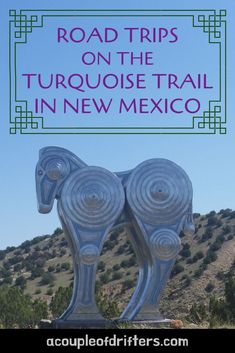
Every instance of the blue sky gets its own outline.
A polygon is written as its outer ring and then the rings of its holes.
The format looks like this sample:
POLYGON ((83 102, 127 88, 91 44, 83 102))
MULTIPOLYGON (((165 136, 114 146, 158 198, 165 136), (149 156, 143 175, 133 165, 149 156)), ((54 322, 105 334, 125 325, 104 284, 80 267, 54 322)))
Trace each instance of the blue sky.
MULTIPOLYGON (((120 0, 117 5, 108 1, 58 1, 17 1, 9 0, 8 2, 0 5, 1 55, 0 73, 1 77, 1 92, 0 149, 1 171, 0 187, 1 197, 0 212, 1 222, 0 249, 10 245, 15 245, 39 235, 52 233, 59 223, 55 207, 52 213, 45 215, 40 215, 37 211, 34 177, 34 170, 40 148, 49 145, 56 145, 64 147, 74 152, 89 165, 99 165, 114 171, 129 169, 134 167, 145 159, 160 157, 172 160, 184 168, 192 180, 194 191, 194 212, 202 213, 223 208, 235 208, 235 165, 234 161, 235 139, 234 94, 235 71, 233 63, 235 62, 235 48, 234 43, 235 33, 235 6, 234 1, 201 0, 195 1, 136 1, 120 0), (196 7, 200 9, 216 9, 224 8, 228 10, 228 97, 228 133, 224 135, 180 135, 176 136, 168 135, 63 135, 10 135, 8 121, 9 117, 8 70, 8 9, 28 8, 63 9, 81 8, 87 9, 118 8, 122 9, 141 8, 163 9, 192 9, 196 7)), ((192 65, 197 63, 198 58, 192 57, 192 65)), ((194 43, 198 48, 200 54, 200 43, 194 43)), ((25 59, 27 64, 30 60, 27 55, 25 59)), ((182 63, 185 58, 182 52, 182 63)))

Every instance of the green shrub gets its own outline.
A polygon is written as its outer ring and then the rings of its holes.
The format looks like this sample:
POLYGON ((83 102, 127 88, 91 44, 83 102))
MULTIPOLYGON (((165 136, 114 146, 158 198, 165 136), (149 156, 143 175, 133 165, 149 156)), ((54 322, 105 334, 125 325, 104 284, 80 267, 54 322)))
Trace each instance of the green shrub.
POLYGON ((48 268, 48 272, 54 272, 55 270, 55 266, 54 265, 50 265, 48 268))
POLYGON ((228 208, 226 209, 219 210, 221 211, 219 212, 222 216, 220 217, 225 218, 229 216, 230 216, 232 210, 228 208))
POLYGON ((120 267, 127 268, 129 267, 129 260, 123 260, 120 265, 122 266, 120 267))
POLYGON ((9 277, 5 277, 2 282, 2 284, 10 284, 8 285, 12 284, 13 280, 12 276, 7 276, 9 277))
POLYGON ((219 280, 224 281, 225 277, 226 277, 224 272, 223 271, 219 271, 216 275, 216 278, 219 280))
POLYGON ((220 227, 224 224, 223 223, 221 219, 218 219, 217 222, 216 226, 219 227, 220 227))
POLYGON ((220 241, 216 241, 210 245, 209 250, 212 252, 218 251, 222 246, 222 243, 220 241))
POLYGON ((120 270, 121 267, 120 264, 115 264, 113 267, 113 271, 117 271, 120 270))
POLYGON ((200 304, 193 304, 190 310, 190 315, 189 317, 190 321, 191 321, 198 324, 198 323, 202 322, 207 319, 207 313, 206 308, 204 304, 198 303, 200 304))
POLYGON ((36 279, 34 278, 41 277, 44 273, 44 269, 39 267, 35 267, 37 268, 33 268, 31 271, 31 279, 36 279))
POLYGON ((225 235, 224 234, 220 234, 216 237, 216 241, 223 243, 225 240, 225 235))
POLYGON ((200 276, 203 274, 204 270, 203 269, 199 267, 196 271, 195 269, 194 276, 196 278, 202 277, 200 276))
POLYGON ((187 258, 191 256, 191 252, 190 249, 182 249, 179 254, 184 258, 187 258))
POLYGON ((59 256, 62 257, 66 254, 66 249, 61 249, 60 252, 59 256))
POLYGON ((211 234, 211 235, 205 232, 206 233, 202 234, 202 236, 200 240, 201 244, 203 242, 205 242, 211 238, 213 234, 211 234))
POLYGON ((117 245, 118 241, 118 238, 121 232, 121 231, 117 229, 118 230, 115 230, 111 233, 110 238, 110 240, 115 242, 117 245))
POLYGON ((106 271, 106 272, 109 276, 112 272, 112 269, 110 268, 109 267, 106 271))
POLYGON ((111 241, 110 239, 106 241, 103 248, 103 252, 110 250, 111 250, 115 247, 116 243, 116 241, 111 241))
POLYGON ((225 235, 231 232, 232 230, 231 226, 229 225, 225 225, 223 228, 223 234, 225 234, 225 235))
POLYGON ((22 268, 23 270, 23 264, 21 263, 16 263, 18 264, 14 265, 14 272, 19 272, 22 268))
POLYGON ((13 251, 17 248, 15 246, 9 246, 5 249, 6 253, 8 253, 13 251))
POLYGON ((30 242, 30 245, 35 245, 39 243, 41 241, 49 237, 47 236, 49 235, 43 235, 41 236, 37 236, 33 238, 30 242))
POLYGON ((216 215, 216 212, 214 210, 212 211, 206 215, 206 218, 212 217, 216 215))
POLYGON ((178 274, 184 271, 184 266, 178 263, 176 264, 175 264, 173 268, 171 273, 171 277, 173 277, 178 274))
POLYGON ((225 285, 225 295, 226 301, 228 304, 230 306, 234 321, 235 319, 235 278, 229 277, 228 280, 225 285))
POLYGON ((205 291, 208 293, 212 292, 215 287, 213 283, 209 282, 205 288, 205 291))
POLYGON ((133 255, 134 253, 132 246, 129 240, 127 240, 127 242, 125 244, 125 252, 127 255, 131 255, 129 254, 133 255))
POLYGON ((43 268, 41 267, 45 267, 44 266, 46 262, 46 259, 43 257, 39 257, 35 262, 35 266, 43 268))
POLYGON ((10 265, 14 265, 18 263, 23 261, 24 259, 25 258, 21 255, 15 255, 17 256, 13 256, 13 257, 8 259, 8 261, 10 265))
POLYGON ((24 276, 22 275, 18 277, 17 277, 15 281, 15 285, 21 287, 19 288, 24 289, 26 286, 26 280, 24 276))
POLYGON ((208 218, 207 225, 210 226, 216 226, 218 222, 218 220, 216 216, 209 216, 208 218))
POLYGON ((235 211, 232 211, 229 216, 230 219, 234 219, 235 217, 235 211))
POLYGON ((0 276, 4 278, 11 276, 11 271, 10 270, 3 267, 1 268, 0 269, 0 276))
POLYGON ((183 249, 190 249, 190 244, 186 242, 187 243, 183 244, 183 249))
POLYGON ((213 323, 223 323, 227 322, 231 323, 235 323, 235 278, 231 277, 229 277, 225 284, 225 299, 217 299, 213 296, 210 300, 209 309, 213 323))
POLYGON ((184 286, 186 287, 190 285, 192 281, 192 280, 189 275, 186 275, 186 274, 182 276, 182 281, 184 281, 184 286))
POLYGON ((97 305, 100 311, 103 315, 105 317, 108 319, 111 319, 116 318, 120 316, 120 310, 119 310, 117 302, 113 299, 109 297, 100 295, 100 293, 99 292, 96 296, 96 299, 97 305))
POLYGON ((225 301, 223 300, 225 299, 216 299, 213 295, 210 299, 209 305, 210 321, 210 328, 211 328, 215 326, 219 323, 219 324, 223 323, 228 322, 231 320, 229 307, 225 301))
POLYGON ((104 261, 100 261, 98 264, 98 268, 97 266, 98 271, 102 271, 101 272, 105 271, 105 262, 104 261))
POLYGON ((204 270, 206 270, 207 266, 207 264, 203 263, 199 266, 199 267, 194 273, 194 277, 198 278, 201 277, 202 273, 203 275, 204 270))
MULTIPOLYGON (((69 304, 72 294, 72 286, 70 286, 66 288, 61 287, 56 291, 51 301, 50 305, 50 309, 53 315, 53 317, 58 317, 65 311, 69 304)), ((109 319, 112 318, 117 317, 120 315, 120 311, 116 302, 116 301, 107 296, 102 296, 99 289, 97 294, 96 292, 96 302, 102 314, 109 319)))
POLYGON ((101 274, 100 277, 100 282, 103 284, 105 284, 109 282, 110 280, 109 274, 107 272, 106 270, 106 272, 101 274))
POLYGON ((136 261, 135 256, 131 256, 130 258, 122 261, 120 265, 122 266, 120 267, 127 268, 131 267, 135 265, 136 265, 136 261))
POLYGON ((68 247, 68 243, 66 239, 67 238, 62 238, 60 243, 59 246, 63 248, 64 247, 68 247))
POLYGON ((180 239, 181 238, 185 237, 185 234, 182 230, 179 235, 180 239))
POLYGON ((128 262, 128 267, 131 267, 136 265, 136 260, 135 256, 131 256, 128 262))
POLYGON ((53 233, 52 236, 56 236, 62 234, 63 232, 64 231, 60 228, 56 228, 53 233))
POLYGON ((180 252, 180 255, 183 257, 187 257, 191 256, 190 246, 189 243, 185 243, 184 245, 183 243, 183 248, 180 252))
POLYGON ((134 287, 136 281, 134 280, 136 279, 127 279, 123 282, 122 283, 122 290, 124 291, 134 287))
POLYGON ((28 295, 24 295, 21 289, 17 287, 6 287, 0 288, 0 324, 5 328, 31 328, 38 324, 42 318, 46 319, 48 314, 47 311, 47 304, 39 300, 32 301, 32 300, 28 295))
POLYGON ((192 282, 192 279, 189 277, 185 279, 185 286, 189 286, 192 282))
POLYGON ((50 296, 53 295, 53 291, 52 288, 49 288, 46 293, 46 294, 50 296))
POLYGON ((29 240, 27 240, 23 242, 20 246, 21 250, 22 249, 28 248, 29 250, 31 243, 29 240))
POLYGON ((55 271, 56 273, 60 273, 61 271, 61 265, 59 262, 56 266, 55 271))
POLYGON ((208 252, 206 256, 203 261, 204 264, 209 264, 217 260, 217 256, 215 252, 209 251, 208 252))
POLYGON ((126 246, 125 245, 125 244, 121 245, 120 245, 117 250, 116 253, 118 255, 124 254, 126 246))
POLYGON ((199 250, 200 251, 197 251, 193 257, 193 258, 195 261, 193 262, 195 262, 203 258, 204 256, 204 255, 203 251, 199 250))
POLYGON ((69 262, 65 262, 61 264, 61 268, 63 271, 67 271, 70 270, 70 263, 69 262))
POLYGON ((4 250, 0 250, 0 261, 5 259, 6 253, 6 251, 4 250))
POLYGON ((48 285, 53 283, 55 279, 54 275, 51 273, 47 272, 43 274, 40 282, 41 285, 48 285))
POLYGON ((10 261, 5 261, 3 262, 3 266, 6 270, 10 270, 11 266, 9 262, 10 261))
POLYGON ((52 299, 50 305, 50 309, 53 315, 53 317, 59 317, 65 310, 68 306, 72 295, 72 286, 68 286, 70 287, 59 287, 52 299))
POLYGON ((121 279, 123 275, 122 276, 122 272, 118 271, 116 272, 114 272, 112 276, 112 280, 117 280, 121 279))
MULTIPOLYGON (((189 319, 197 323, 199 323, 205 320, 209 320, 210 328, 220 324, 229 323, 230 325, 235 323, 235 278, 229 276, 226 282, 225 287, 225 295, 224 299, 217 299, 213 296, 210 297, 209 307, 208 314, 205 306, 201 304, 194 304, 190 311, 190 315, 189 319)), ((209 282, 205 290, 210 293, 214 289, 214 285, 209 282)))

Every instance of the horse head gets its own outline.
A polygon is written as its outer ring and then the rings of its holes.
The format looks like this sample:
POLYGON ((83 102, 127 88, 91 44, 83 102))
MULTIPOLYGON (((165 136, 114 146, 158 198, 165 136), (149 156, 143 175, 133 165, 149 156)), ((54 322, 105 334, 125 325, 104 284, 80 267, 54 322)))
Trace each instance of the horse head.
POLYGON ((43 148, 39 151, 39 159, 36 168, 35 176, 36 178, 36 187, 38 206, 38 211, 41 213, 49 213, 53 206, 54 200, 59 198, 62 186, 64 182, 71 173, 75 170, 87 166, 84 162, 75 155, 69 151, 63 148, 51 146, 43 148))

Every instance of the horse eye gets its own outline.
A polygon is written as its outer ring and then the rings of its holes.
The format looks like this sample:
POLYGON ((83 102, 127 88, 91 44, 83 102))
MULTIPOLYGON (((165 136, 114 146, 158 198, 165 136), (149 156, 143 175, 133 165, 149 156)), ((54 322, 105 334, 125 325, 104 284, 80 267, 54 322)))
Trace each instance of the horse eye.
POLYGON ((68 172, 68 167, 66 163, 61 159, 55 158, 51 158, 47 163, 44 168, 45 168, 46 173, 49 178, 55 181, 56 180, 62 179, 68 172))
POLYGON ((43 171, 41 170, 39 170, 38 173, 39 176, 43 175, 43 171))
POLYGON ((61 172, 59 168, 58 167, 54 167, 54 168, 47 171, 47 174, 50 179, 55 180, 59 180, 57 179, 61 178, 61 172))

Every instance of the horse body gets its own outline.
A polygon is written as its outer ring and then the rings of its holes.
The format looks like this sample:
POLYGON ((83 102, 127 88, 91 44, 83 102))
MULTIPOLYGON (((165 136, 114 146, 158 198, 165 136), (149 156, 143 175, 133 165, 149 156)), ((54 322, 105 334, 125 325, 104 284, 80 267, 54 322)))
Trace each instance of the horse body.
POLYGON ((122 172, 112 173, 103 168, 97 167, 89 167, 80 159, 72 153, 62 148, 56 147, 45 147, 40 152, 39 159, 36 169, 36 183, 39 213, 48 213, 52 209, 54 200, 57 199, 58 214, 64 231, 68 239, 74 263, 74 283, 72 299, 69 306, 59 320, 63 322, 87 322, 105 323, 106 321, 99 312, 95 302, 95 280, 98 260, 105 240, 111 231, 120 226, 125 226, 139 265, 139 275, 137 285, 131 298, 119 320, 162 320, 158 310, 158 302, 175 261, 180 248, 179 232, 184 230, 190 234, 193 232, 192 213, 192 190, 191 183, 184 171, 174 163, 163 159, 155 159, 144 162, 132 170, 122 172))

